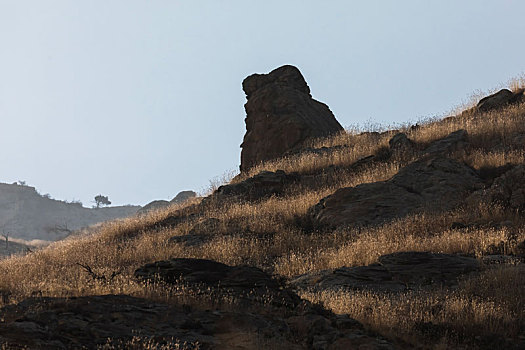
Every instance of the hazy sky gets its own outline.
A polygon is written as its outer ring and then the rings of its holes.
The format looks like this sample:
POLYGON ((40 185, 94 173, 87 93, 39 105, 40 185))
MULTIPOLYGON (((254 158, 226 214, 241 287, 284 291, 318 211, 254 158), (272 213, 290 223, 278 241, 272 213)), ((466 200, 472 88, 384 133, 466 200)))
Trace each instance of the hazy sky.
POLYGON ((230 0, 110 1, 0 0, 0 183, 22 180, 57 199, 80 200, 88 207, 96 194, 108 195, 114 204, 144 204, 155 199, 170 199, 178 192, 185 189, 204 190, 213 178, 238 167, 244 129, 244 94, 241 88, 242 79, 254 72, 265 73, 284 64, 295 64, 303 73, 315 98, 327 104, 343 126, 373 122, 395 123, 442 115, 463 102, 476 90, 488 91, 525 72, 525 0, 468 1, 378 1, 326 0, 266 1, 230 0))

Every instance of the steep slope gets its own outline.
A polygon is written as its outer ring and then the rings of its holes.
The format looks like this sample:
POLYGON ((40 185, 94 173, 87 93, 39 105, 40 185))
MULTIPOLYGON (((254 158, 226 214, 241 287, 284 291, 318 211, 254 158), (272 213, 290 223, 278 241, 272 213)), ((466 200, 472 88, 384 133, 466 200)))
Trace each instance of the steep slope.
MULTIPOLYGON (((496 93, 458 115, 382 132, 345 133, 311 142, 300 150, 250 168, 208 197, 102 225, 96 234, 60 242, 30 254, 0 261, 0 312, 4 317, 0 324, 0 343, 8 347, 58 348, 79 347, 135 348, 340 349, 439 349, 521 349, 525 347, 525 189, 525 105, 520 98, 500 99, 496 93), (362 193, 378 188, 371 197, 362 193)), ((521 96, 518 89, 511 96, 521 96)))

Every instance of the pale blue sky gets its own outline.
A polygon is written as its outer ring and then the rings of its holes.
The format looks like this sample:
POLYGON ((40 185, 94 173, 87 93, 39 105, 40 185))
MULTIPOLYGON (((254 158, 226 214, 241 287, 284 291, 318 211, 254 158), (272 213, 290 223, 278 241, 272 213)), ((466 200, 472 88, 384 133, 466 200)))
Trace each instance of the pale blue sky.
POLYGON ((316 99, 328 104, 342 125, 347 126, 368 121, 398 123, 445 114, 478 89, 488 91, 523 73, 525 69, 525 20, 525 1, 515 0, 473 1, 298 1, 218 1, 135 1, 131 0, 113 1, 0 0, 0 182, 23 180, 58 199, 81 200, 87 207, 97 193, 107 194, 114 204, 144 204, 155 199, 171 199, 179 190, 207 188, 210 179, 238 167, 244 124, 242 80, 253 72, 264 73, 284 64, 295 64, 303 73, 316 99))

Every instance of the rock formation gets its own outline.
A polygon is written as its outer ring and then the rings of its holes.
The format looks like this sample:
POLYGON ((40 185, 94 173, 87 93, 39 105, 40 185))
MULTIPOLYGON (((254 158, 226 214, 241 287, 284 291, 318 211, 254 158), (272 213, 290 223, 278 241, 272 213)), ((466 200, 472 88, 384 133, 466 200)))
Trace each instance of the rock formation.
POLYGON ((219 349, 372 349, 395 349, 393 345, 383 338, 366 331, 360 323, 346 315, 335 315, 325 310, 321 311, 309 307, 307 312, 290 310, 277 316, 268 313, 252 312, 232 306, 229 310, 192 307, 181 303, 164 304, 150 300, 124 295, 102 295, 65 298, 34 298, 0 309, 2 320, 0 324, 0 343, 3 349, 143 349, 179 349, 183 350, 198 349, 204 350, 219 349))
POLYGON ((259 268, 247 266, 231 266, 205 259, 175 258, 167 261, 160 261, 144 265, 135 271, 135 276, 142 280, 155 281, 159 280, 169 283, 176 283, 180 282, 204 290, 214 289, 217 293, 223 293, 239 299, 263 300, 259 298, 271 299, 282 306, 297 307, 300 302, 300 298, 292 292, 283 289, 280 283, 259 268))
POLYGON ((255 201, 275 195, 281 195, 288 186, 299 180, 299 176, 296 174, 286 174, 283 170, 278 170, 274 172, 264 171, 239 183, 230 184, 219 187, 213 196, 219 199, 235 197, 237 199, 247 201, 255 201))
POLYGON ((499 91, 480 100, 475 108, 481 112, 485 112, 503 107, 510 104, 514 104, 522 102, 525 100, 525 94, 524 96, 525 89, 520 89, 514 92, 507 89, 503 89, 499 91))
POLYGON ((245 120, 246 126, 246 133, 242 144, 241 163, 240 167, 241 171, 245 171, 261 162, 281 157, 288 152, 298 151, 308 139, 327 136, 337 133, 343 129, 327 106, 311 97, 309 87, 298 69, 288 64, 272 71, 268 74, 254 74, 246 78, 243 82, 243 89, 246 94, 247 100, 245 107, 247 115, 245 120))
POLYGON ((377 292, 401 292, 429 287, 433 288, 446 286, 450 287, 457 285, 460 276, 480 270, 480 264, 475 258, 465 257, 455 255, 424 252, 401 252, 381 256, 376 264, 366 266, 346 267, 305 274, 294 279, 289 283, 295 289, 312 291, 345 289, 350 290, 365 290, 377 292))
MULTIPOLYGON (((466 195, 483 188, 483 181, 473 169, 450 158, 445 157, 448 153, 464 148, 467 142, 467 133, 463 130, 459 130, 442 139, 434 141, 423 152, 423 158, 404 167, 388 181, 361 184, 355 187, 341 188, 331 195, 323 199, 316 205, 309 209, 310 215, 316 225, 333 227, 345 225, 361 226, 376 225, 417 212, 452 209, 463 202, 466 195)), ((403 140, 402 135, 396 140, 403 140)))
POLYGON ((452 159, 439 157, 433 159, 417 161, 401 169, 397 174, 387 181, 363 184, 353 187, 341 188, 331 195, 323 199, 315 206, 310 209, 313 220, 322 226, 326 225, 330 226, 353 225, 358 226, 377 225, 409 214, 426 210, 444 210, 451 209, 462 202, 465 194, 473 191, 482 187, 483 183, 474 170, 452 159))
POLYGON ((499 205, 505 208, 510 208, 519 211, 525 210, 525 165, 518 165, 494 180, 492 184, 489 188, 480 190, 473 193, 467 200, 471 202, 475 201, 479 203, 491 203, 499 205))

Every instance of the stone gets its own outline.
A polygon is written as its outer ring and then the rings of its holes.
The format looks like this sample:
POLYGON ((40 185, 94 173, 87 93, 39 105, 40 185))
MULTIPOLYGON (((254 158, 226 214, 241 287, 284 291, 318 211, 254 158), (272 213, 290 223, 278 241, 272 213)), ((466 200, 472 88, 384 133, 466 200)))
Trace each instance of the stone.
POLYGON ((257 201, 269 197, 273 195, 278 196, 283 195, 286 188, 291 184, 298 181, 300 177, 296 174, 287 174, 281 170, 274 171, 276 172, 266 171, 262 172, 241 182, 220 186, 212 196, 217 199, 234 198, 246 201, 257 201))
POLYGON ((495 179, 494 180, 489 188, 480 190, 475 192, 468 197, 467 201, 471 203, 490 203, 497 204, 506 208, 517 210, 525 210, 525 165, 520 164, 514 167, 495 179))
POLYGON ((440 286, 453 287, 457 286, 458 280, 461 276, 480 271, 480 264, 476 259, 457 255, 425 252, 399 252, 379 257, 378 262, 367 266, 345 267, 301 275, 291 280, 288 285, 297 290, 305 291, 344 290, 360 290, 378 292, 388 292, 395 293, 426 288, 435 288, 440 286))
POLYGON ((525 100, 524 95, 524 89, 520 89, 514 92, 507 89, 503 89, 480 100, 477 105, 476 109, 482 112, 486 112, 504 107, 510 104, 514 104, 523 102, 525 100))
POLYGON ((254 74, 246 78, 243 82, 243 89, 246 94, 247 100, 245 105, 246 115, 246 132, 242 145, 240 170, 245 171, 262 162, 282 157, 287 153, 297 151, 304 147, 306 142, 314 138, 325 137, 335 134, 343 130, 328 107, 324 104, 313 99, 310 94, 310 90, 300 71, 295 66, 285 65, 274 70, 267 74, 254 74))
POLYGON ((32 298, 0 309, 1 320, 0 325, 0 344, 3 349, 125 349, 200 349, 204 350, 217 349, 312 349, 314 343, 323 340, 329 348, 335 343, 338 349, 359 348, 366 343, 366 349, 394 349, 393 345, 380 336, 364 331, 362 325, 351 319, 345 323, 349 326, 344 328, 335 327, 339 318, 327 311, 308 308, 306 312, 298 309, 272 313, 268 310, 260 312, 261 308, 242 308, 232 305, 225 310, 215 307, 211 309, 173 301, 167 304, 125 295, 91 296, 63 298, 32 298), (339 339, 347 339, 342 348, 339 339))
POLYGON ((414 162, 406 166, 390 179, 386 181, 362 184, 354 187, 341 188, 331 195, 322 199, 319 203, 309 209, 309 213, 314 223, 322 227, 355 226, 362 226, 377 225, 414 213, 426 211, 447 210, 451 209, 463 202, 465 195, 483 187, 483 183, 475 171, 467 166, 449 158, 438 157, 414 162))
POLYGON ((430 144, 424 151, 425 154, 432 155, 443 155, 451 153, 457 151, 463 150, 468 143, 468 135, 466 130, 461 129, 451 133, 444 138, 435 141, 430 144))
POLYGON ((175 258, 165 261, 159 261, 142 266, 135 271, 135 277, 141 280, 154 282, 159 280, 168 283, 182 283, 202 289, 213 288, 241 299, 250 298, 268 298, 281 305, 297 306, 300 302, 299 298, 294 294, 282 289, 282 285, 265 272, 255 267, 243 266, 231 266, 210 260, 189 258, 175 258))
POLYGON ((392 137, 389 141, 389 146, 391 151, 404 151, 409 150, 413 148, 413 142, 409 139, 408 138, 406 134, 402 133, 398 133, 392 137))

